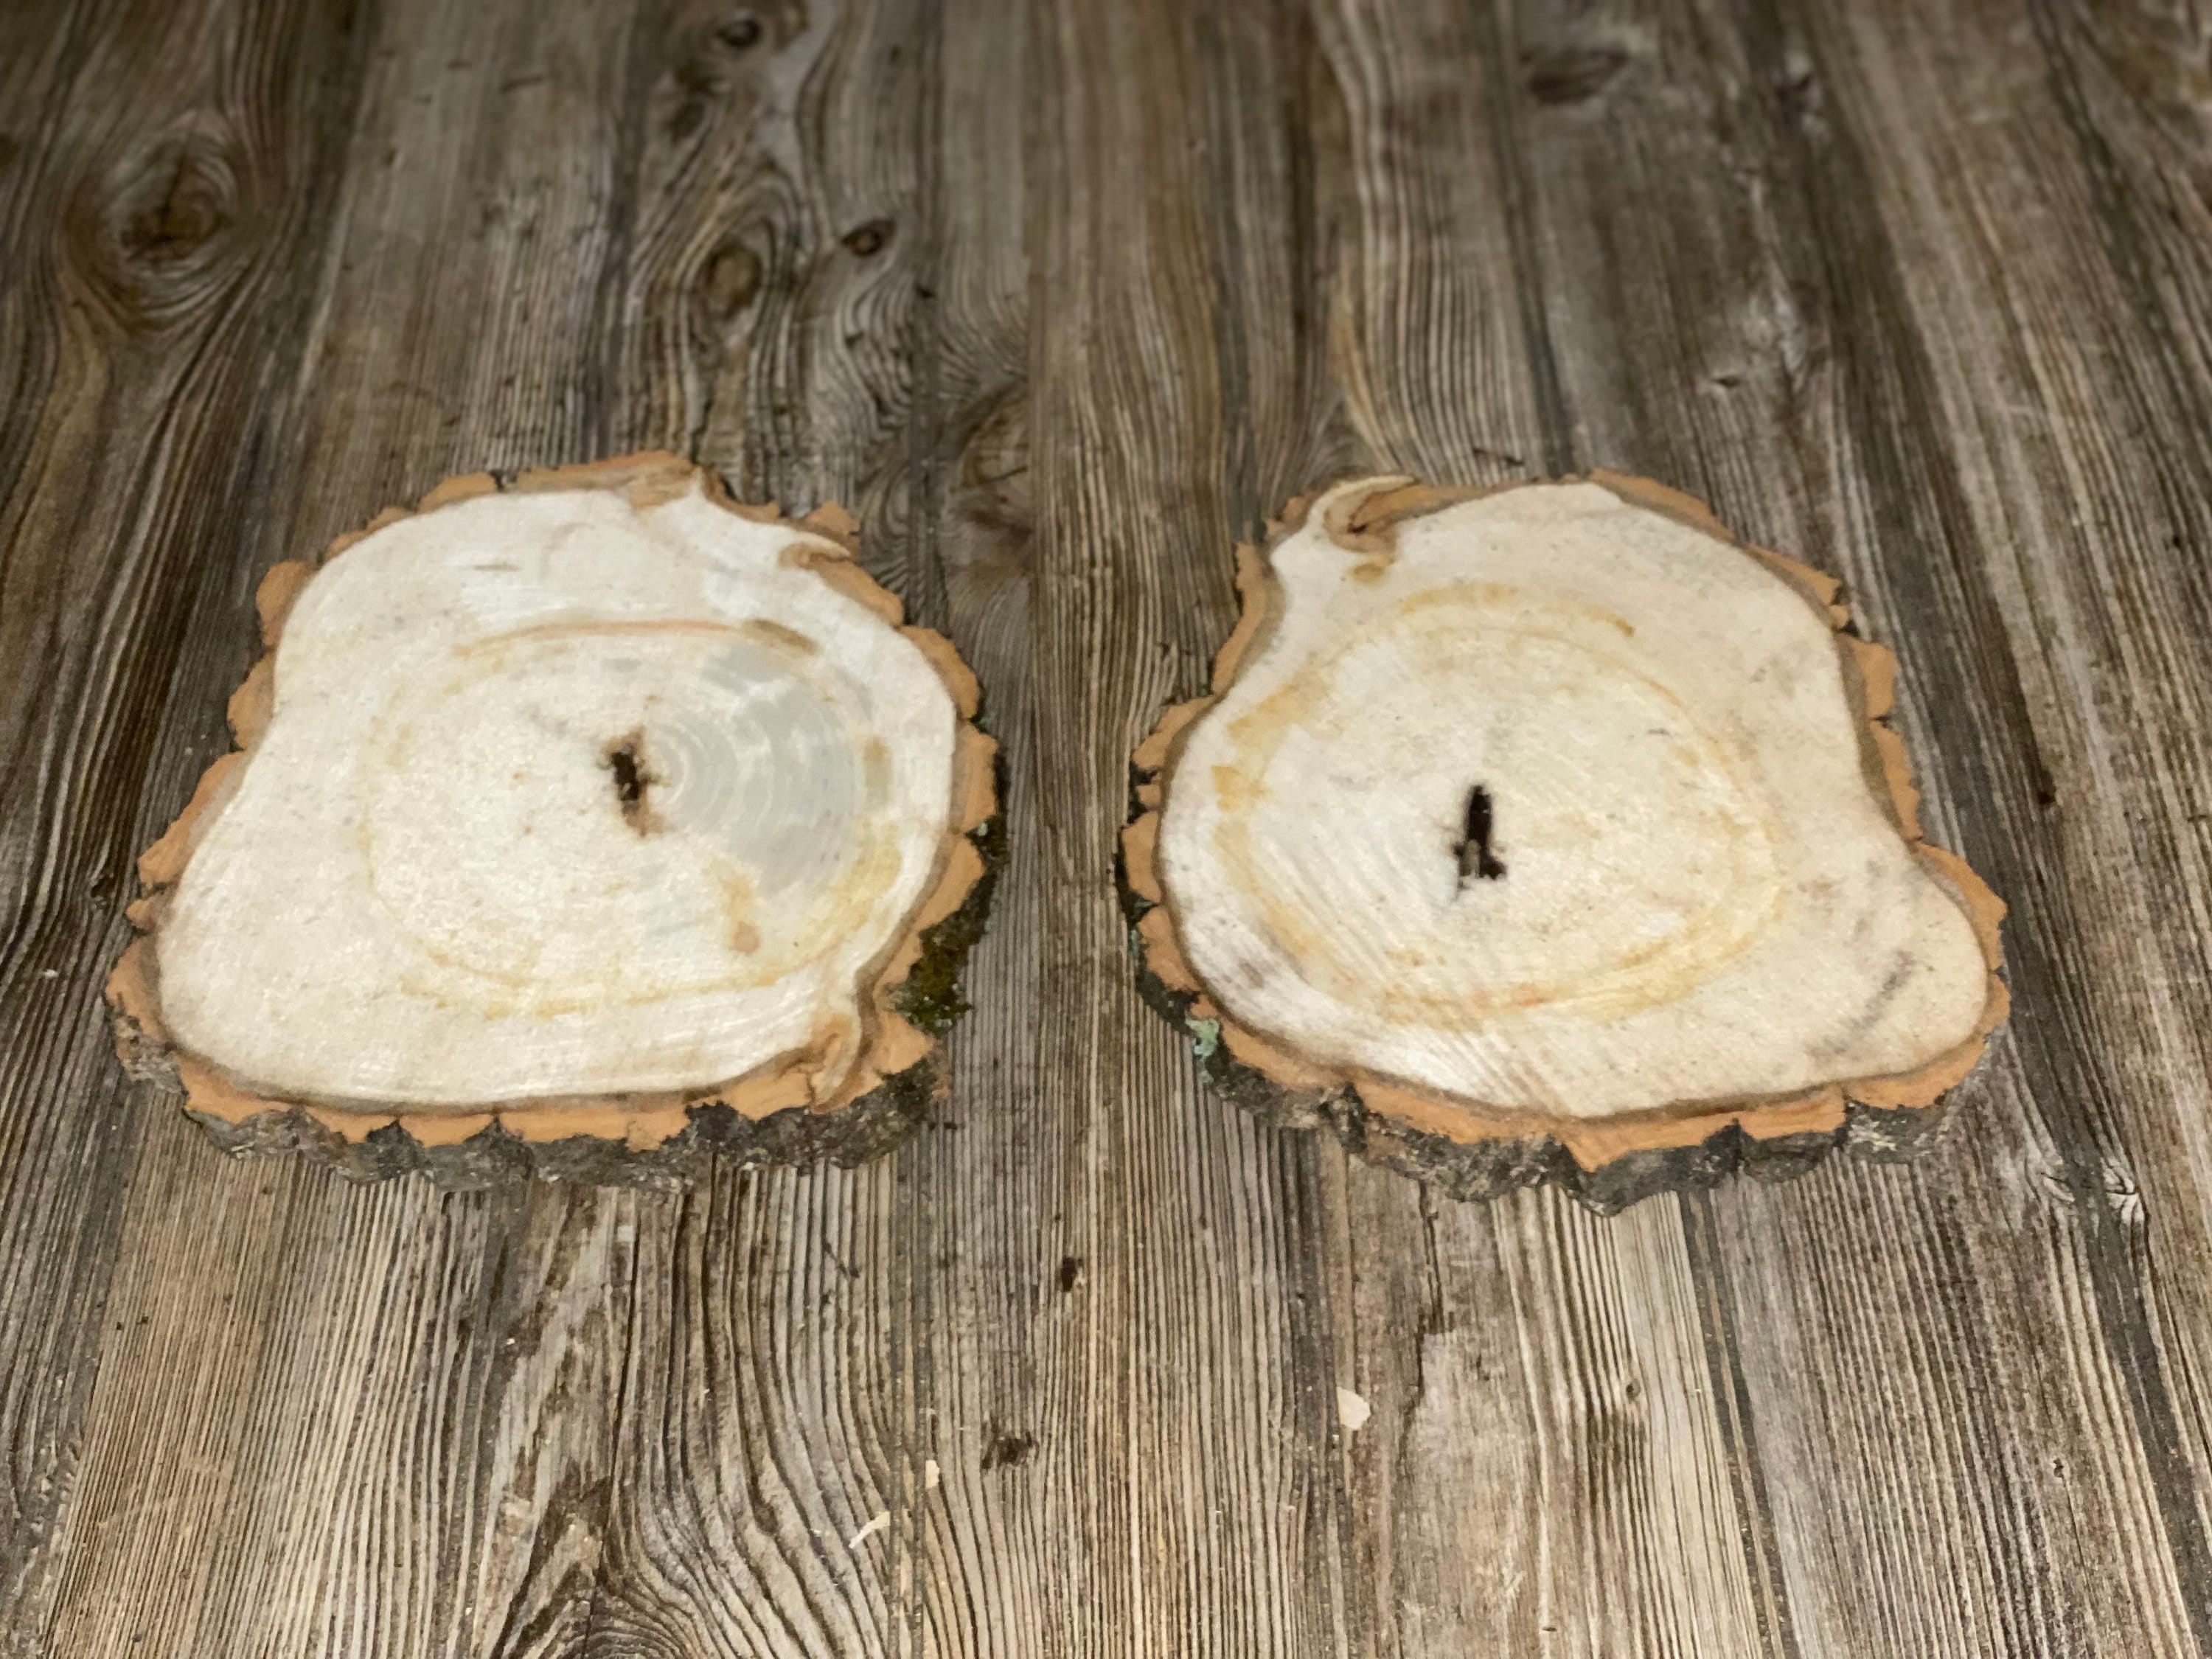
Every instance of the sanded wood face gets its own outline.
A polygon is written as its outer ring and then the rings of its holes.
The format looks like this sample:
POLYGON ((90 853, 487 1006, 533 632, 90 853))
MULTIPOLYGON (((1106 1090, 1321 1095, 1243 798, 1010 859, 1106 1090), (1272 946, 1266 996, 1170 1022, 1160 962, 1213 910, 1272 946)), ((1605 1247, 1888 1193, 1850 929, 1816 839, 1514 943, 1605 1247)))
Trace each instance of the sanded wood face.
POLYGON ((483 495, 380 528, 315 575, 286 620, 275 664, 274 710, 234 787, 204 828, 155 933, 162 1016, 176 1044, 264 1094, 298 1099, 442 1106, 700 1088, 803 1057, 818 1101, 854 1072, 866 1042, 869 983, 937 881, 958 802, 961 710, 930 657, 876 606, 811 567, 842 553, 790 526, 738 517, 694 485, 687 493, 641 507, 617 489, 483 495))
POLYGON ((1989 998, 1989 966, 1965 902, 1900 832, 1824 605, 1785 574, 1719 537, 1590 482, 1523 486, 1410 517, 1379 536, 1346 532, 1340 508, 1376 490, 1372 481, 1326 495, 1269 556, 1268 611, 1232 683, 1182 738, 1158 833, 1158 872, 1188 966, 1227 1018, 1331 1075, 1376 1077, 1431 1097, 1545 1115, 1589 1119, 1691 1103, 1793 1094, 1847 1080, 1910 1073, 1975 1037, 1989 998))

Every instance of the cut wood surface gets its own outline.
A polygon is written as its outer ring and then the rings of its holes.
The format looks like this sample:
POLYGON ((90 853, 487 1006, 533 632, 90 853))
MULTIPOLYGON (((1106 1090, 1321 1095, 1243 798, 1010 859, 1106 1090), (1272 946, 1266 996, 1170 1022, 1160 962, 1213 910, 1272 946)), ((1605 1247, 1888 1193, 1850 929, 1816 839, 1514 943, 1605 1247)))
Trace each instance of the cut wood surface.
POLYGON ((180 817, 138 860, 137 939, 108 981, 121 1056, 134 1073, 183 1088, 188 1108, 233 1146, 295 1144, 328 1152, 355 1173, 388 1173, 423 1163, 448 1182, 513 1173, 518 1143, 555 1142, 562 1174, 667 1175, 710 1143, 752 1156, 866 1155, 911 1125, 934 1079, 927 1066, 945 1010, 915 1006, 914 981, 949 975, 979 921, 995 745, 972 726, 979 688, 942 634, 902 625, 901 603, 852 562, 837 508, 805 526, 729 501, 714 475, 676 456, 645 454, 498 479, 466 475, 333 544, 320 567, 281 562, 258 585, 264 655, 228 705, 239 749, 210 766, 180 817))
POLYGON ((0 1652, 65 1659, 1169 1656, 2179 1659, 2212 1649, 2212 286, 2202 24, 2183 8, 2030 0, 1484 4, 1453 0, 590 4, 503 0, 33 0, 0 7, 0 1652), (212 1151, 171 1091, 119 1071, 100 988, 130 939, 135 863, 232 743, 223 710, 259 651, 253 595, 264 574, 448 478, 658 449, 711 467, 739 501, 842 504, 868 528, 860 561, 977 672, 1006 759, 1006 865, 944 1051, 950 1092, 892 1153, 856 1167, 714 1168, 683 1194, 536 1182, 461 1192, 212 1151), (1168 703, 1199 696, 1240 608, 1224 552, 1320 482, 1392 472, 1475 486, 1607 467, 1669 481, 1747 538, 1843 578, 1863 631, 1892 648, 1923 828, 2003 895, 2013 1016, 1917 1157, 1661 1194, 1605 1218, 1549 1186, 1469 1205, 1237 1109, 1139 994, 1114 873, 1132 753, 1168 703))
POLYGON ((1171 708, 1133 757, 1140 812, 1122 836, 1122 866, 1151 988, 1196 1036, 1200 1060, 1238 1096, 1288 1122, 1332 1121, 1354 1149, 1469 1195, 1561 1171, 1600 1207, 1616 1208, 1674 1181, 1705 1180, 1745 1154, 1796 1168, 1845 1131, 1889 1151, 1925 1132, 1916 1119, 1972 1072, 2008 1006, 1998 936, 2002 905, 1954 854, 1923 842, 1903 748, 1890 726, 1896 660, 1852 634, 1833 579, 1732 538, 1702 505, 1645 480, 1597 477, 1480 491, 1434 489, 1401 477, 1349 482, 1296 503, 1267 547, 1238 550, 1243 615, 1215 659, 1212 694, 1171 708))

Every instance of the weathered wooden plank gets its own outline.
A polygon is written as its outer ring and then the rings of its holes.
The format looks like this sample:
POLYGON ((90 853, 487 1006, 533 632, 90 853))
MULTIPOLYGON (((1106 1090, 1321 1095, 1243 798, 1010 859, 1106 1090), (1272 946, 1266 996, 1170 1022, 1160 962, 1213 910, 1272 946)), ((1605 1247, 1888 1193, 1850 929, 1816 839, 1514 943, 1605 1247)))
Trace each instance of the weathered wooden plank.
MULTIPOLYGON (((2212 248, 2197 185, 2207 176, 2201 27, 2142 7, 2084 9, 2035 5, 2005 75, 1984 73, 1929 122, 1922 149, 1880 143, 1889 210, 1923 246, 1947 223, 1960 226, 1951 255, 1904 267, 1958 445, 1964 511, 1992 549, 1991 579, 2017 640, 2021 677, 2052 778, 2033 803, 2046 848, 2035 872, 2049 889, 2053 1046, 2081 1058, 2072 1114, 2038 1101, 2064 1194, 2100 1249, 2100 1314, 2159 1483, 2165 1526, 2187 1572, 2198 1641, 2212 1643, 2212 1560, 2207 1558, 2203 1505, 2212 1479, 2207 1418, 2212 1351, 2202 1265, 2212 1257, 2212 1152, 2203 1105, 2212 1093, 2204 942, 2212 910, 2212 852, 2204 832, 2212 785, 2203 732, 2212 716, 2212 672, 2201 645, 2212 611, 2212 501, 2195 459, 2212 411, 2212 248)), ((1933 67, 1960 63, 2000 21, 1977 5, 1948 20, 1911 20, 1888 41, 1855 30, 1840 44, 1871 91, 1925 85, 1933 67)))
POLYGON ((628 1195, 560 1188, 441 1197, 416 1182, 353 1191, 328 1176, 282 1164, 232 1165, 211 1182, 196 1129, 165 1115, 149 1137, 162 1162, 135 1194, 125 1237, 143 1249, 128 1256, 110 1308, 116 1322, 88 1419, 86 1468, 66 1522, 70 1545, 52 1636, 54 1651, 240 1652, 561 1651, 586 1621, 601 1547, 594 1523, 606 1476, 603 1350, 626 1324, 621 1292, 629 1250, 628 1195), (165 1587, 163 1595, 116 1595, 117 1584, 165 1587), (199 1269, 180 1282, 177 1261, 199 1269))
MULTIPOLYGON (((1454 1206, 1363 1166, 1325 1182, 1341 1242, 1340 1380, 1370 1401, 1376 1415, 1348 1446, 1358 1577, 1369 1583, 1375 1651, 1419 1654, 1544 1646, 1565 1652, 1767 1650, 1772 1595, 1742 1545, 1756 1523, 1707 1370, 1704 1310, 1679 1212, 1646 1205, 1607 1225, 1553 1194, 1525 1194, 1486 1208, 1454 1206)), ((1582 459, 1578 414, 1564 398, 1561 357, 1539 301, 1547 254, 1528 169, 1526 64, 1503 17, 1441 5, 1320 8, 1323 81, 1314 91, 1316 191, 1343 256, 1328 292, 1331 374, 1368 467, 1405 467, 1441 482, 1480 482, 1582 459)))
MULTIPOLYGON (((1962 842, 2011 848, 2018 1048, 2039 1182, 2067 1223, 2093 1322, 2057 1301, 2044 1342, 2078 1331, 2069 1362, 2127 1415, 2100 1501, 2154 1513, 2173 1574, 2087 1544, 2083 1579, 2125 1562, 2146 1602, 2147 1644, 2177 1650, 2212 1642, 2212 1577, 2205 1534, 2203 1262, 2209 1258, 2203 1137, 2203 960, 2205 665, 2204 490, 2177 461, 2203 428, 2204 387, 2182 286, 2152 301, 2122 220, 2160 223, 2139 151, 2131 189, 2068 104, 2072 64, 2045 11, 2029 30, 2010 9, 1967 4, 1932 15, 1902 8, 1880 29, 1813 14, 1796 21, 1841 109, 1911 111, 1908 125, 1859 116, 1803 149, 1826 207, 1813 226, 1831 244, 1847 240, 1855 202, 1887 219, 1897 274, 1886 284, 1854 283, 1838 313, 1855 354, 1850 442, 1867 476, 1890 486, 1852 503, 1859 524, 1921 556, 1885 556, 1869 580, 1903 621, 1934 611, 1953 622, 1952 649, 1906 657, 1954 784, 1962 842), (1876 363, 1872 307, 1908 319, 1923 346, 1876 363), (1907 444, 1899 409, 1929 410, 1923 441, 1907 444)), ((2167 236, 2164 263, 2201 274, 2208 250, 2167 236)))
MULTIPOLYGON (((67 1559, 49 1632, 58 1651, 124 1650, 132 1638, 179 1651, 543 1650, 586 1620, 609 1439, 602 1418, 614 1336, 603 1305, 629 1199, 547 1190, 452 1199, 416 1182, 362 1192, 301 1169, 216 1159, 164 1096, 141 1092, 134 1103, 157 1151, 122 1202, 116 1253, 131 1264, 109 1312, 112 1339, 84 1427, 86 1469, 62 1522, 67 1559), (188 1584, 177 1596, 116 1596, 116 1583, 188 1584), (182 1422, 192 1455, 172 1459, 156 1448, 182 1422)), ((330 216, 330 240, 294 255, 289 301, 308 322, 302 365, 270 373, 261 395, 296 434, 265 461, 250 534, 197 534, 190 550, 210 573, 171 690, 179 725, 214 738, 223 699, 252 650, 250 593, 266 563, 304 550, 462 465, 559 458, 597 441, 580 428, 595 265, 532 253, 590 245, 605 223, 595 76, 622 46, 621 19, 578 14, 529 23, 495 11, 426 7, 355 19, 363 85, 333 111, 348 148, 311 191, 330 216), (542 86, 555 88, 533 112, 514 101, 542 86)), ((155 823, 175 810, 204 749, 148 805, 155 823)), ((193 441, 223 453, 238 418, 218 408, 193 441)))
POLYGON ((641 1229, 635 1310, 627 1334, 604 1573, 580 1651, 769 1654, 898 1651, 904 1618, 890 1591, 897 1581, 888 1511, 922 1483, 912 1431, 900 1432, 896 1284, 896 1216, 873 1192, 892 1182, 883 1165, 866 1170, 725 1174, 680 1201, 655 1205, 641 1229))
POLYGON ((213 7, 40 8, 11 11, 7 27, 4 242, 0 252, 0 754, 18 786, 0 795, 0 1328, 10 1360, 0 1382, 0 1431, 7 1448, 7 1505, 0 1524, 0 1593, 10 1640, 30 1642, 57 1585, 54 1527, 82 1455, 81 1428, 118 1249, 118 1210, 141 1127, 112 1067, 91 988, 116 945, 114 906, 149 825, 140 790, 195 771, 216 722, 165 730, 161 715, 171 675, 194 659, 195 617, 222 576, 203 551, 242 535, 283 410, 270 390, 299 354, 305 310, 289 270, 314 245, 358 73, 357 42, 332 8, 279 4, 243 16, 213 7))
POLYGON ((1037 1503, 1036 1437, 1049 1403, 1040 1396, 1034 1336, 1082 1291, 1086 1264, 1066 1245, 1053 1212, 1059 1172, 1038 1155, 1034 1110, 1046 906, 1042 877, 1047 849, 1030 810, 1039 767, 1035 716, 1042 667, 1033 657, 1035 555, 1029 421, 1031 277, 1026 236, 1031 33, 1018 5, 966 3, 943 8, 939 27, 915 71, 927 78, 918 142, 923 159, 914 231, 913 416, 908 436, 904 592, 961 643, 986 686, 984 722, 1000 741, 1008 805, 1006 862, 995 897, 991 933, 970 959, 964 994, 973 1009, 951 1041, 951 1097, 931 1128, 900 1153, 902 1201, 912 1212, 914 1416, 924 1473, 892 1516, 901 1547, 911 1552, 911 1652, 972 1658, 1050 1651, 1047 1610, 1060 1599, 1053 1540, 1063 1528, 1037 1503))
MULTIPOLYGON (((1533 205, 1547 252, 1547 312, 1561 349, 1563 392, 1595 459, 1668 477, 1713 501, 1733 524, 1849 574, 1871 631, 1905 651, 1907 704, 1933 822, 1957 845, 2033 840, 1975 781, 1995 775, 2024 793, 2039 763, 2012 728, 1973 730, 1967 708, 2019 708, 2007 636, 1986 606, 1927 580, 1935 517, 1913 521, 1909 501, 1947 499, 1948 429, 1929 414, 1920 338, 1899 298, 1892 230, 1856 206, 1872 194, 1857 152, 1860 111, 1932 107, 1895 88, 1839 100, 1825 58, 1788 34, 1726 8, 1638 6, 1525 19, 1533 205), (1932 663, 1948 671, 1929 697, 1909 670, 1932 663)), ((2027 1199, 2065 1181, 2023 1133, 2018 1057, 2007 1055, 1957 1109, 1969 1121, 1947 1144, 1942 1176, 1837 1169, 1798 1189, 1732 1188, 1692 1205, 1695 1274, 1708 1285, 1717 1388, 1741 1395, 1771 1562, 1796 1641, 1865 1654, 1972 1645, 1992 1628, 2009 1651, 2094 1639, 2105 1652, 2179 1651, 2188 1630, 2133 1422, 2112 1412, 2128 1368, 2079 1317, 2115 1268, 2064 1217, 2027 1199), (1890 1374, 1927 1380, 1906 1394, 1865 1388, 1863 1378, 1890 1374), (1879 1491, 1880 1501, 1842 1506, 1806 1494, 1879 1491)), ((1984 76, 2021 44, 1991 30, 1970 49, 1984 76)), ((2018 926, 2070 932, 2075 924, 2027 908, 2018 926)))
MULTIPOLYGON (((234 1459, 260 1462, 273 1436, 331 1474, 308 1497, 331 1521, 307 1529, 275 1492, 233 1522, 273 1563, 256 1581, 217 1583, 196 1627, 283 1643, 344 1631, 404 1645, 628 1651, 641 1638, 696 1651, 883 1650, 893 1631, 879 1560, 896 1540, 869 1526, 893 1477, 920 1488, 894 1314, 911 1253, 894 1240, 896 1170, 726 1179, 675 1210, 623 1196, 572 1215, 551 1193, 500 1201, 469 1272, 431 1300, 484 1307, 453 1364, 464 1424, 393 1540, 383 1538, 385 1471, 349 1448, 422 1440, 419 1397, 374 1392, 352 1419, 325 1425, 309 1413, 233 1420, 234 1459), (518 1228, 584 1265, 579 1281, 534 1287, 507 1270, 503 1252, 518 1228), (588 1280, 626 1273, 618 1318, 602 1312, 588 1280), (313 1561, 361 1562, 357 1578, 318 1583, 313 1561), (514 1364, 506 1332, 515 1322, 541 1328, 514 1364), (732 1535, 725 1517, 746 1511, 774 1519, 732 1535), (668 1366, 671 1352, 690 1358, 696 1393, 668 1366)), ((644 441, 712 441, 696 362, 807 403, 805 441, 728 459, 742 487, 799 503, 862 491, 900 454, 897 388, 875 363, 851 372, 852 277, 879 253, 823 233, 842 193, 897 192, 868 167, 912 167, 896 143, 830 159, 817 140, 861 126, 831 106, 866 104, 913 22, 884 10, 817 13, 803 31, 715 27, 702 12, 641 21, 571 13, 550 33, 495 15, 387 19, 395 48, 369 93, 313 375, 321 461, 295 510, 305 541, 358 518, 370 501, 469 464, 517 465, 644 441), (755 323, 732 336, 738 300, 715 230, 728 201, 715 179, 745 175, 759 155, 789 165, 806 258, 762 283, 755 323), (533 265, 533 250, 550 245, 574 257, 533 265), (416 452, 397 466, 392 435, 416 452)), ((119 1444, 176 1389, 252 1402, 270 1385, 268 1358, 210 1337, 155 1377, 119 1371, 101 1431, 119 1444)), ((266 1250, 351 1280, 325 1228, 272 1217, 266 1250)), ((330 1201, 431 1219, 440 1206, 474 1216, 487 1201, 403 1189, 330 1201)), ((119 1511, 100 1560, 149 1548, 132 1510, 106 1491, 88 1500, 88 1528, 119 1511)), ((149 1194, 131 1236, 150 1237, 174 1222, 174 1194, 149 1194)), ((287 1376, 342 1361, 312 1347, 287 1376)))
POLYGON ((1036 527, 1031 611, 1036 785, 1030 810, 1038 915, 1033 1086, 1012 1106, 1021 1139, 1000 1144, 1039 1166, 1039 1213, 1030 1217, 1032 1352, 1018 1434, 1035 1442, 1005 1479, 1006 1524, 1054 1563, 1036 1579, 1042 1650, 1073 1653, 1330 1651, 1342 1638, 1327 1451, 1334 1401, 1316 1322, 1285 1293, 1308 1272, 1295 1176, 1302 1157, 1198 1089, 1186 1047, 1137 1001, 1112 877, 1115 829, 1127 805, 1126 755, 1168 696, 1196 684, 1231 610, 1224 553, 1233 524, 1222 476, 1225 426, 1208 168, 1197 164, 1210 128, 1198 16, 1188 8, 1048 5, 1034 10, 1026 181, 1031 280, 1028 459, 1036 527))
MULTIPOLYGON (((641 1228, 635 1314, 623 1360, 623 1417, 616 1431, 607 1565, 584 1651, 628 1654, 641 1644, 688 1654, 911 1651, 915 1634, 914 1540, 930 1450, 915 1403, 915 1190, 902 1158, 861 1169, 725 1174, 641 1228)), ((658 441, 690 444, 742 494, 803 507, 834 499, 862 515, 869 568, 919 603, 917 620, 942 623, 933 580, 903 549, 920 248, 927 232, 918 191, 931 16, 925 7, 884 3, 767 9, 750 18, 690 6, 657 25, 661 70, 636 82, 646 97, 635 235, 625 258, 622 383, 630 406, 650 412, 658 441)))

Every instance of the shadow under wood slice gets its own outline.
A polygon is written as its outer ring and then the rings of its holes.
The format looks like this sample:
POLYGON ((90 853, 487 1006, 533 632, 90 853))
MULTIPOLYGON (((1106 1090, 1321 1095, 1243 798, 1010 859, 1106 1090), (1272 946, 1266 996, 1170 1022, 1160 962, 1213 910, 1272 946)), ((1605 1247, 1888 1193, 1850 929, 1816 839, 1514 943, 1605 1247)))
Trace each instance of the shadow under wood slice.
POLYGON ((278 566, 260 589, 265 654, 230 702, 239 749, 210 767, 182 816, 141 859, 135 938, 107 984, 120 1055, 131 1073, 182 1089, 188 1110, 233 1152, 305 1152, 365 1180, 417 1170, 455 1187, 522 1176, 679 1186, 710 1157, 753 1163, 870 1158, 915 1126, 942 1085, 939 1039, 960 1012, 957 970, 981 928, 1000 848, 995 744, 976 727, 977 683, 942 635, 902 624, 901 604, 852 561, 848 520, 832 508, 799 522, 731 501, 714 477, 673 456, 647 454, 499 480, 455 478, 333 546, 315 566, 278 566))
POLYGON ((1895 659, 1856 635, 1833 579, 1732 537, 1702 505, 1649 482, 1606 474, 1476 493, 1368 478, 1291 505, 1267 549, 1239 551, 1243 616, 1217 659, 1212 695, 1170 710, 1132 760, 1135 811, 1122 836, 1122 895, 1148 999, 1192 1035, 1215 1087, 1277 1122, 1332 1128, 1352 1151, 1467 1198, 1553 1181, 1601 1211, 1745 1169, 1774 1177, 1802 1172, 1838 1141, 1879 1157, 1908 1151, 1979 1059, 2008 1006, 1997 934, 2003 906, 1958 858, 1923 841, 1901 742, 1889 726, 1895 659))

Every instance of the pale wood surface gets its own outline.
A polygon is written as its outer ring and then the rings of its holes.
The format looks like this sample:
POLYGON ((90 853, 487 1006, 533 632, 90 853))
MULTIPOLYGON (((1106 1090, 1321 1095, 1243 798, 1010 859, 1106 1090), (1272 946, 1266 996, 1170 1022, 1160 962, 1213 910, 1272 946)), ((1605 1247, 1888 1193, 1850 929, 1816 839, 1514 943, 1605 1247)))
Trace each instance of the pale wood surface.
POLYGON ((2169 1656, 2212 1638, 2212 43, 2184 0, 1690 0, 773 4, 92 0, 0 6, 0 1639, 26 1656, 933 1655, 2169 1656), (954 1102, 902 1152, 866 1169, 728 1176, 684 1198, 546 1186, 466 1195, 216 1155, 164 1098, 121 1080, 94 991, 120 944, 130 863, 220 748, 260 572, 459 470, 563 461, 649 444, 696 453, 750 498, 845 501, 872 529, 867 561, 978 667, 1010 762, 1012 860, 953 1048, 954 1102), (1604 463, 1671 480, 1748 532, 1847 576, 1870 632, 1898 647, 1930 827, 2010 898, 2014 1023, 1924 1158, 1650 1201, 1607 1221, 1549 1192, 1458 1206, 1206 1096, 1176 1036, 1136 1000, 1110 872, 1129 750, 1169 697, 1192 693, 1233 612, 1225 544, 1284 498, 1342 471, 1395 466, 1460 483, 1604 463), (1339 1425, 1340 1387, 1373 1405, 1357 1434, 1339 1425))

